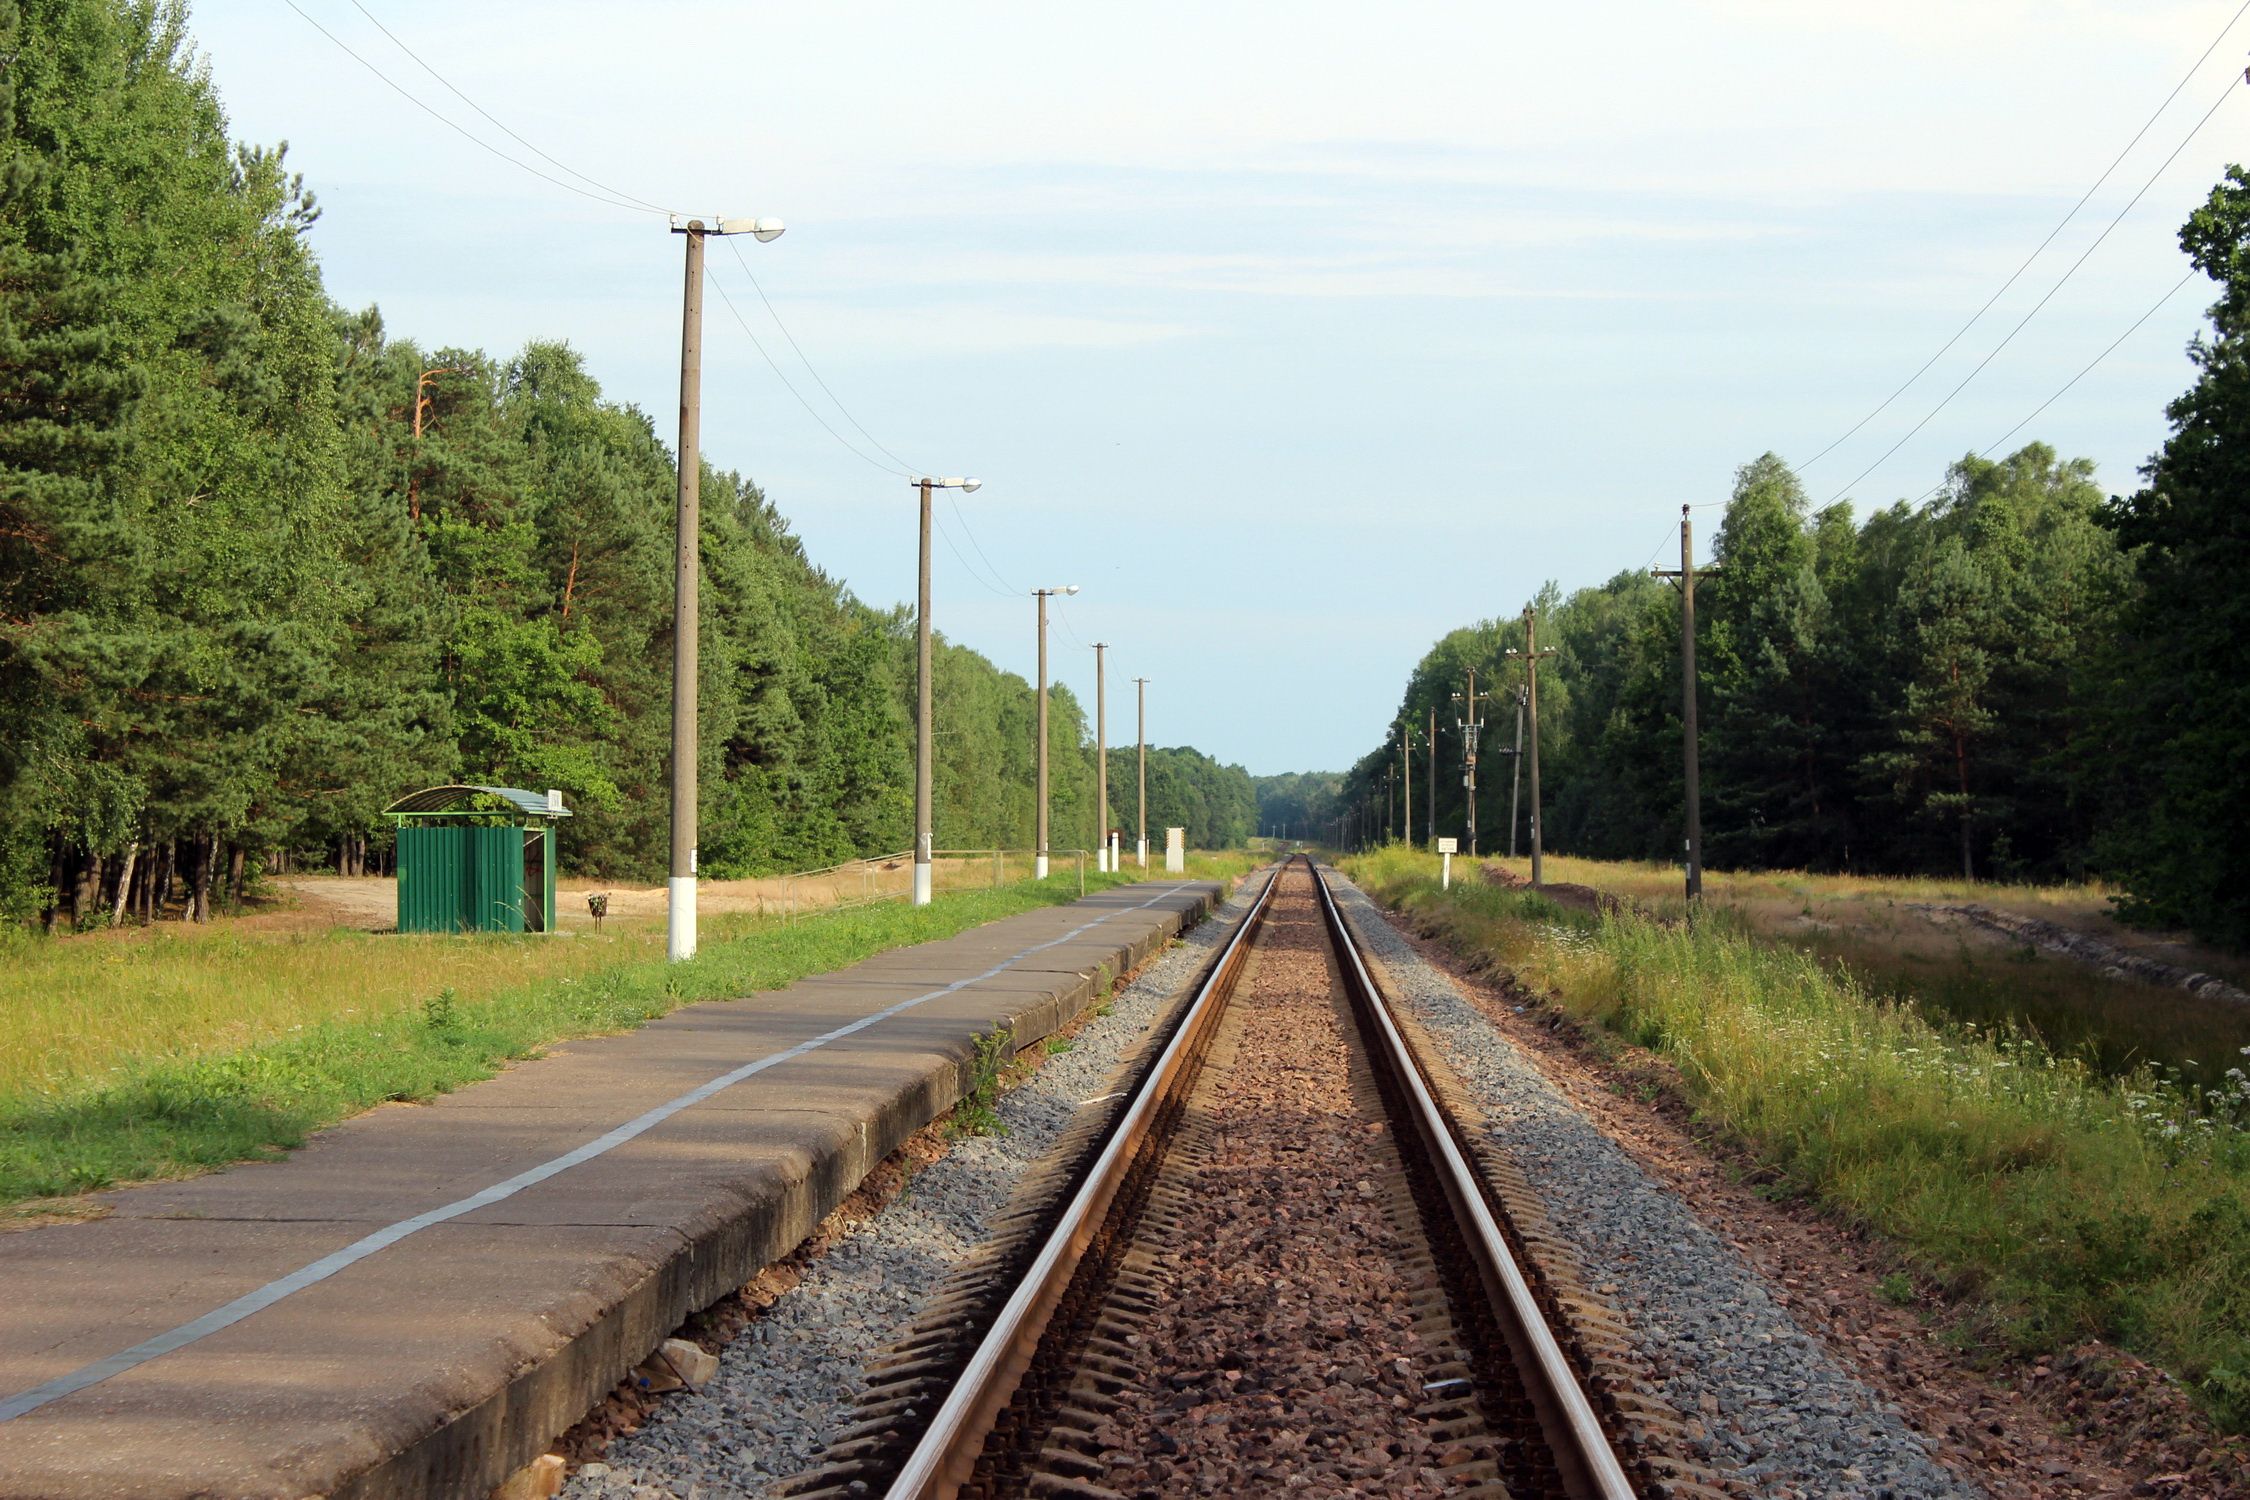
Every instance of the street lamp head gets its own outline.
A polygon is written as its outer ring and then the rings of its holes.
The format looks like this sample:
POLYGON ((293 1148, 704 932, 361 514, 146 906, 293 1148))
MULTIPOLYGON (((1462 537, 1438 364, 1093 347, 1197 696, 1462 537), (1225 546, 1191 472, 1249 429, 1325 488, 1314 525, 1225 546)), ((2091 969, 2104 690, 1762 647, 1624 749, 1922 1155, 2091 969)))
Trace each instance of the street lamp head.
POLYGON ((683 233, 730 235, 750 234, 761 242, 769 242, 785 232, 785 224, 778 218, 715 218, 708 227, 703 219, 686 218, 674 213, 671 217, 672 232, 683 233))
POLYGON ((1079 585, 1071 585, 1060 588, 1059 592, 1066 595, 1074 595, 1080 591, 1079 585))
POLYGON ((965 478, 959 481, 959 486, 966 493, 973 492, 981 488, 981 480, 973 478, 965 478))

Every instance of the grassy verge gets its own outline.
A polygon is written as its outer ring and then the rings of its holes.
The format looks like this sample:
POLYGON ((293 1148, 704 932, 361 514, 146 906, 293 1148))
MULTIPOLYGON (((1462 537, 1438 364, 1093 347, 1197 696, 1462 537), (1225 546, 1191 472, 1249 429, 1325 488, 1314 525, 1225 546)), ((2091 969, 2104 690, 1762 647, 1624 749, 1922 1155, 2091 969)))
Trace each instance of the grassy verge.
POLYGON ((1740 920, 1669 923, 1632 914, 1595 918, 1523 891, 1465 882, 1439 892, 1434 858, 1393 849, 1345 862, 1354 879, 1461 951, 1488 955, 1563 1008, 1672 1060, 1700 1117, 1751 1148, 1780 1175, 1779 1191, 1807 1194, 1884 1236, 1966 1311, 1953 1336, 1991 1356, 2049 1351, 2098 1336, 2168 1368, 2231 1431, 2250 1427, 2250 1086, 2237 1070, 2226 1089, 2196 1092, 2140 1072, 2112 1080, 2017 1033, 1929 1019, 1817 956, 1758 940, 1740 920))
MULTIPOLYGON (((721 917, 708 922, 698 957, 683 965, 664 962, 661 929, 621 931, 612 942, 499 937, 420 938, 341 932, 259 941, 221 933, 157 942, 126 958, 117 944, 34 940, 12 951, 0 982, 0 1204, 49 1199, 137 1180, 181 1176, 298 1146, 309 1132, 386 1101, 423 1099, 479 1080, 559 1040, 626 1031, 695 1000, 749 996, 904 945, 935 940, 1005 916, 1078 898, 1076 874, 947 896, 923 909, 892 903, 800 918, 721 917), (41 1031, 57 1036, 53 1058, 41 1056, 41 1031)), ((1246 854, 1194 857, 1190 877, 1230 879, 1251 865, 1246 854)), ((1132 877, 1088 874, 1089 891, 1127 883, 1132 877)))
MULTIPOLYGON (((2250 1042, 2250 1009, 2118 976, 1993 936, 1939 923, 1913 903, 1972 902, 2053 921, 2194 969, 2250 983, 2241 956, 2123 929, 2107 916, 2109 891, 2098 883, 2034 886, 1930 878, 1819 874, 1789 871, 1708 872, 1705 906, 1730 913, 1758 935, 1848 968, 1865 987, 1957 1022, 2028 1033, 2056 1053, 2082 1059, 2103 1075, 2124 1079, 2142 1066, 2176 1073, 2199 1088, 2227 1088, 2226 1071, 2250 1042)), ((1548 879, 1579 883, 1636 900, 1661 915, 1678 916, 1683 910, 1677 866, 1549 857, 1548 879)), ((1504 860, 1519 875, 1528 875, 1528 860, 1504 860)))

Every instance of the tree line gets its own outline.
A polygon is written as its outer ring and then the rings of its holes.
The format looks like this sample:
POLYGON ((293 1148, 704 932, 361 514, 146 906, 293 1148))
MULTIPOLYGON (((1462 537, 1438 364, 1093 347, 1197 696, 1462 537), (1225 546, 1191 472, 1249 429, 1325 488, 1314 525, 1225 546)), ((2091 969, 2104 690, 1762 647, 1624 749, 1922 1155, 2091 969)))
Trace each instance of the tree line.
MULTIPOLYGON (((2250 943, 2250 749, 2250 605, 2243 584, 2250 558, 2250 176, 2234 166, 2180 232, 2184 251, 2222 290, 2191 348, 2196 384, 2167 408, 2172 432, 2131 495, 2105 495, 2092 464, 2035 441, 1997 460, 1970 454, 1951 466, 1932 499, 1858 513, 1848 500, 1815 507, 1794 470, 1771 452, 1739 468, 1696 592, 1704 836, 1710 865, 2056 880, 2099 875, 2120 885, 2125 916, 2250 943)), ((1674 583, 1636 571, 1566 595, 1549 583, 1532 602, 1542 650, 1540 724, 1547 849, 1596 857, 1678 861, 1684 838, 1680 600, 1674 583)), ((1485 854, 1508 849, 1515 692, 1523 682, 1524 620, 1502 617, 1462 627, 1436 643, 1412 672, 1397 717, 1413 728, 1415 833, 1425 824, 1429 714, 1436 710, 1438 831, 1458 836, 1467 825, 1459 703, 1472 668, 1487 692, 1477 811, 1485 854)), ((1399 729, 1348 774, 1341 797, 1355 842, 1403 836, 1399 729)))
MULTIPOLYGON (((319 209, 280 151, 237 145, 177 8, 102 0, 0 0, 0 401, 0 920, 208 914, 264 862, 308 858, 355 874, 380 861, 388 836, 379 809, 406 791, 450 780, 561 789, 576 812, 563 847, 568 868, 617 879, 660 877, 667 838, 674 458, 646 413, 610 399, 567 344, 535 341, 508 358, 392 336, 376 310, 347 311, 328 298, 307 239, 319 209)), ((904 849, 912 839, 912 615, 867 605, 811 561, 766 493, 744 475, 704 469, 701 868, 720 879, 904 849)), ((941 847, 1023 847, 1032 837, 1035 690, 972 650, 941 640, 934 657, 936 840, 941 847)), ((1241 842, 1254 815, 1246 776, 1182 747, 1151 756, 1151 809, 1205 845, 1241 842)), ((1080 703, 1061 686, 1050 693, 1054 843, 1091 847, 1097 836, 1093 756, 1080 703)), ((1129 828, 1134 803, 1113 757, 1111 825, 1129 828)))

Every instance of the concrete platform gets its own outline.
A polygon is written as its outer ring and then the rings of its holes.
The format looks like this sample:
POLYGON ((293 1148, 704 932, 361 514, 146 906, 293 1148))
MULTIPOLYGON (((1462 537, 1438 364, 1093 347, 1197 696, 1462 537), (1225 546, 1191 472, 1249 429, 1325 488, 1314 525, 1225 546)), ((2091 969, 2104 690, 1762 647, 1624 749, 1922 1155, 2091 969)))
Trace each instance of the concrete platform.
POLYGON ((694 1004, 628 1035, 560 1045, 547 1057, 425 1105, 391 1105, 323 1133, 285 1161, 103 1195, 112 1217, 0 1237, 0 1500, 366 1500, 391 1496, 481 1497, 583 1415, 689 1313, 715 1302, 796 1245, 882 1158, 961 1095, 975 1034, 1006 1026, 1025 1047, 1074 1017, 1107 983, 1203 917, 1219 891, 1208 882, 1133 885, 1005 920, 746 1000, 694 1004))

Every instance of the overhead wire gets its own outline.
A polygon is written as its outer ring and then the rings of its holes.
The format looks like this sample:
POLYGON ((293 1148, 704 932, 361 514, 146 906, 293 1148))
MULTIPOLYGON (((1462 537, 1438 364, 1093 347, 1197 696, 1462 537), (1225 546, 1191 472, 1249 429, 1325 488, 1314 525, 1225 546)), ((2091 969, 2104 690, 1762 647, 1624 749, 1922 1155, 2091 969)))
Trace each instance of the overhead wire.
POLYGON ((716 277, 709 282, 753 345, 784 386, 816 422, 852 454, 880 471, 911 479, 915 477, 905 468, 893 468, 861 451, 832 426, 795 386, 766 349, 716 277))
POLYGON ((982 574, 961 550, 946 526, 942 515, 933 512, 933 519, 936 523, 939 533, 964 569, 981 586, 998 597, 1014 599, 1022 596, 1017 591, 1007 588, 1003 582, 982 574))
POLYGON ((709 283, 757 351, 784 386, 815 421, 849 452, 880 471, 910 479, 917 477, 905 468, 893 468, 863 452, 826 420, 789 379, 745 319, 720 280, 711 278, 709 283))
MULTIPOLYGON (((2122 333, 2028 415, 1997 438, 1972 452, 1978 457, 1987 457, 2064 395, 2145 324, 2193 279, 2196 273, 2192 270, 2184 275, 2122 333)), ((1908 504, 1921 505, 1942 493, 1950 482, 1950 476, 1917 496, 1908 504)))
POLYGON ((877 439, 856 418, 818 372, 788 329, 763 289, 738 245, 729 238, 729 246, 744 274, 764 305, 768 314, 805 368, 843 417, 873 446, 897 463, 906 465, 906 461, 900 458, 877 439))
POLYGON ((2030 423, 2071 389, 2177 295, 2198 273, 2192 269, 2186 273, 2115 340, 2099 353, 2036 409, 1979 452, 1986 453, 1998 448, 2024 426, 2030 423))
POLYGON ((1057 616, 1073 643, 1084 649, 1090 649, 1087 642, 1080 638, 1070 620, 1067 607, 1063 604, 1061 596, 1056 597, 1057 616))
POLYGON ((565 190, 631 212, 667 212, 639 201, 616 195, 607 189, 594 191, 563 180, 508 154, 417 97, 348 45, 292 0, 282 0, 286 5, 333 44, 388 87, 419 109, 497 158, 565 190))
POLYGON ((2039 301, 2032 306, 2002 340, 1950 391, 1930 411, 1869 466, 1831 497, 1831 504, 1873 473, 1933 419, 1995 359, 2068 281, 2155 184, 2172 163, 2232 95, 2242 79, 2230 78, 2227 88, 2144 183, 2039 301))
POLYGON ((1850 438, 1898 399, 1938 362, 2012 287, 2086 205, 2161 117, 2250 7, 2250 0, 2244 1, 2173 88, 2089 188, 1995 292, 1919 369, 1858 422, 1805 462, 1792 466, 1800 474, 1850 438))
MULTIPOLYGON (((337 48, 406 101, 498 159, 558 187, 612 207, 677 217, 679 212, 593 178, 548 153, 479 104, 421 57, 359 0, 350 2, 387 40, 431 78, 487 122, 538 157, 587 186, 567 182, 499 148, 411 92, 362 55, 293 0, 283 2, 337 48)), ((761 342, 716 276, 711 281, 740 327, 781 383, 816 422, 845 448, 877 469, 912 479, 917 472, 879 441, 836 395, 790 332, 737 246, 729 246, 767 312, 803 366, 844 419, 867 443, 899 467, 891 468, 867 455, 833 426, 803 394, 761 342)))
POLYGON ((958 499, 949 491, 947 497, 949 507, 953 510, 957 522, 993 578, 1005 586, 1005 577, 984 552, 965 516, 961 513, 958 499))
POLYGON ((949 530, 940 521, 938 530, 949 549, 972 579, 987 591, 998 597, 1012 600, 1017 597, 1014 593, 997 586, 978 572, 958 546, 949 530))
POLYGON ((350 0, 354 7, 394 45, 428 75, 487 121, 524 147, 547 162, 590 186, 619 199, 626 200, 652 212, 672 214, 680 211, 649 201, 588 176, 549 154, 485 109, 432 67, 393 33, 359 0, 350 0))

